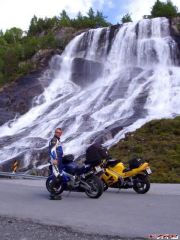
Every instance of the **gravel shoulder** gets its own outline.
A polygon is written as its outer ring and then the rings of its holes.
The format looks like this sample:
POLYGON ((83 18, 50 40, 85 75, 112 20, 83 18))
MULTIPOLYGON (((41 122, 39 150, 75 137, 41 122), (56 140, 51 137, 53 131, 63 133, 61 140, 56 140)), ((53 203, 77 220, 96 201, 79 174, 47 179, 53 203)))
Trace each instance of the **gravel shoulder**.
POLYGON ((126 240, 124 239, 128 240, 132 239, 135 240, 139 240, 139 238, 121 238, 117 236, 118 237, 107 236, 88 234, 78 232, 78 233, 73 231, 70 229, 60 227, 56 226, 50 226, 37 223, 34 222, 30 220, 24 220, 2 216, 0 216, 0 239, 3 240, 52 240, 93 240, 126 240))

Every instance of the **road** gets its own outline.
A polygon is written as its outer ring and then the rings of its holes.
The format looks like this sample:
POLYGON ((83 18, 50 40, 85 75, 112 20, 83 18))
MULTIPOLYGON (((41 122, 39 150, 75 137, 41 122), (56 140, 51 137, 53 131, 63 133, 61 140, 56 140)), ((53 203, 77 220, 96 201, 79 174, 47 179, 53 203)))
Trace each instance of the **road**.
POLYGON ((45 188, 45 182, 40 180, 30 180, 0 179, 0 216, 14 217, 19 219, 28 220, 39 223, 49 225, 65 227, 71 228, 73 231, 80 232, 123 237, 145 237, 149 234, 180 234, 180 184, 152 184, 149 193, 142 195, 137 194, 132 190, 109 190, 103 194, 100 199, 90 199, 83 193, 72 193, 64 192, 62 200, 54 201, 50 201, 48 197, 48 193, 45 188))

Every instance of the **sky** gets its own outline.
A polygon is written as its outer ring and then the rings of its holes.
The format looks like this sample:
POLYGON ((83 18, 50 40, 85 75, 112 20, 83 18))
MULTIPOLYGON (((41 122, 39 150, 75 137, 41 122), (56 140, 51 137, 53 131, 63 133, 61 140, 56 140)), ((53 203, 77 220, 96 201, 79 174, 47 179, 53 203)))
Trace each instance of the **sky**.
MULTIPOLYGON (((133 20, 136 21, 141 19, 143 15, 148 15, 150 12, 155 0, 1 0, 0 9, 0 29, 4 31, 13 27, 18 27, 25 31, 28 30, 31 18, 35 15, 38 17, 49 17, 58 16, 64 8, 71 17, 75 17, 80 10, 85 15, 91 6, 94 10, 99 10, 103 12, 106 17, 107 15, 107 20, 114 24, 121 21, 122 16, 127 13, 131 14, 133 20)), ((180 0, 172 0, 173 3, 178 7, 180 12, 180 0)))

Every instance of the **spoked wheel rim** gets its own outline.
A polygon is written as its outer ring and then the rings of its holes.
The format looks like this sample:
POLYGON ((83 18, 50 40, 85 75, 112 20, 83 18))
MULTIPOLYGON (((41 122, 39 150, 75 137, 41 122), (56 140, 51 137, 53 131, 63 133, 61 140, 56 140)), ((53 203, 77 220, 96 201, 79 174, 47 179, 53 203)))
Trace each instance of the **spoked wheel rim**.
POLYGON ((85 182, 87 182, 91 189, 90 190, 86 190, 86 192, 88 195, 89 196, 93 197, 97 195, 98 193, 98 186, 97 182, 92 179, 89 179, 85 182))
POLYGON ((143 194, 149 191, 150 187, 150 182, 148 178, 146 177, 140 177, 136 179, 136 183, 134 184, 133 189, 138 193, 143 194))
POLYGON ((136 185, 137 188, 141 191, 145 190, 147 186, 147 184, 142 181, 139 181, 136 185))

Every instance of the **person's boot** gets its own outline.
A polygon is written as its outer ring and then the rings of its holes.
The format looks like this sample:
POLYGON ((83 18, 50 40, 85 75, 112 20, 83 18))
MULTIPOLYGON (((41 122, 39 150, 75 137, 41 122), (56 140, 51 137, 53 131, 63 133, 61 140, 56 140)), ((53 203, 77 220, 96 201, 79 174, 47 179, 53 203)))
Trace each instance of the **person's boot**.
POLYGON ((51 194, 50 196, 50 200, 62 200, 62 199, 61 195, 55 195, 51 194))

